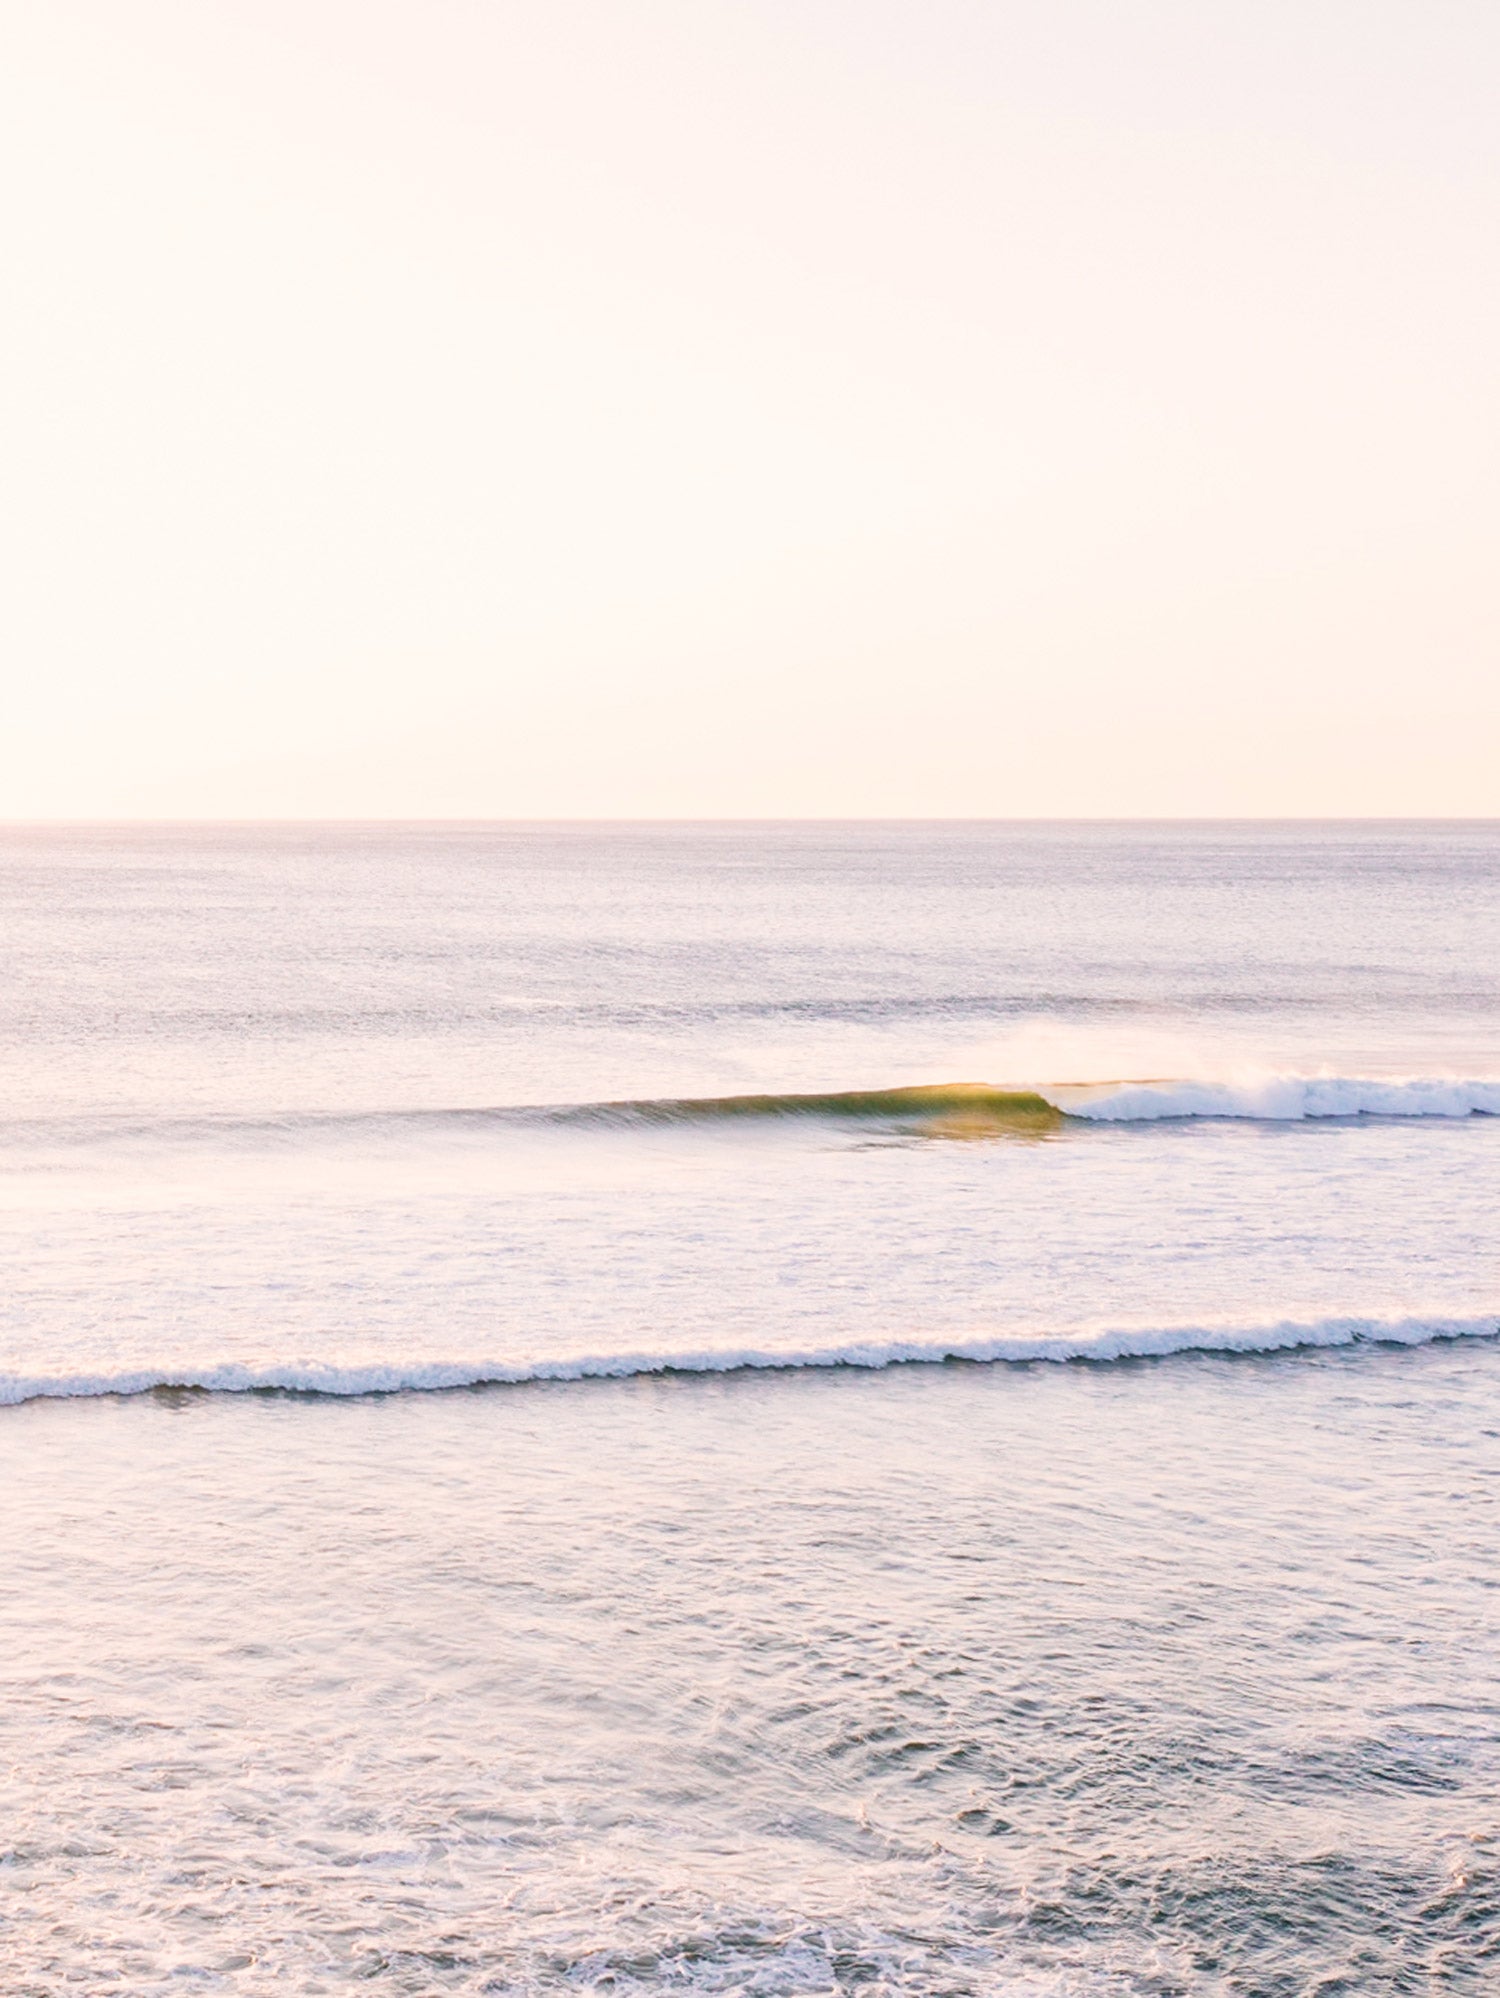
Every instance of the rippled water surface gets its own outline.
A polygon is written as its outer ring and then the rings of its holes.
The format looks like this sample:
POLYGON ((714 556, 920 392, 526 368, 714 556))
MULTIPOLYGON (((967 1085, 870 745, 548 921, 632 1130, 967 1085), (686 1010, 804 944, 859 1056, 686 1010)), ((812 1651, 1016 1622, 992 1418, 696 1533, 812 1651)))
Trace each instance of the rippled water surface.
POLYGON ((4 1433, 11 1580, 4 1599, 0 1904, 11 1989, 447 1991, 1484 1992, 1500 1972, 1500 1351, 1485 1342, 1321 1355, 574 1384, 364 1401, 179 1397, 12 1409, 4 1433))
POLYGON ((31 1998, 93 1991, 961 1993, 1355 1998, 1500 1989, 1500 1023, 1500 831, 1493 827, 35 828, 0 836, 0 1522, 0 1992, 31 1998))

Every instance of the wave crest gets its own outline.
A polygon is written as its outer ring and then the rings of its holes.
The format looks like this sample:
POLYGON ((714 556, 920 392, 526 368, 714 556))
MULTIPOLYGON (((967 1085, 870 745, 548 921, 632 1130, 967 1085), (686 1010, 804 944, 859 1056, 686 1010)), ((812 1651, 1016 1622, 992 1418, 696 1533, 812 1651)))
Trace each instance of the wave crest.
POLYGON ((1039 1090, 960 1082, 845 1091, 760 1093, 717 1097, 633 1100, 541 1108, 526 1114, 548 1122, 639 1125, 710 1123, 748 1119, 798 1118, 881 1121, 1030 1130, 1055 1129, 1066 1113, 1039 1090))

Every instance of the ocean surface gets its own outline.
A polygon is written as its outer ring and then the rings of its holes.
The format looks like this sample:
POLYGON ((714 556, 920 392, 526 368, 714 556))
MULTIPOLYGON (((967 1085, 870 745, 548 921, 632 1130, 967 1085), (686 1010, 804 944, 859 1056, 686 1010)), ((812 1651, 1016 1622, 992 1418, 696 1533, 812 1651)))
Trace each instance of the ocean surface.
POLYGON ((0 832, 0 1992, 11 1998, 99 1992, 1001 1994, 1006 1998, 1377 1998, 1500 1987, 1500 824, 13 827, 0 832))

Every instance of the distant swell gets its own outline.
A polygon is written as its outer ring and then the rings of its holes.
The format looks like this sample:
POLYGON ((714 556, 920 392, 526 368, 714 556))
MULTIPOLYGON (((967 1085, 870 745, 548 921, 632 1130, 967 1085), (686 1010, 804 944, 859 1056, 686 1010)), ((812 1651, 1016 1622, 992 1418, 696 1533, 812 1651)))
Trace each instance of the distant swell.
POLYGON ((419 1361, 334 1365, 305 1361, 249 1366, 230 1362, 185 1368, 180 1364, 73 1375, 0 1374, 0 1406, 44 1398, 131 1396, 158 1390, 301 1393, 335 1397, 668 1375, 730 1374, 753 1371, 876 1370, 900 1365, 1113 1362, 1188 1353, 1253 1355, 1364 1344, 1416 1346, 1438 1341, 1500 1337, 1500 1311, 1476 1317, 1337 1317, 1252 1324, 1083 1329, 1051 1336, 1016 1335, 976 1339, 861 1341, 812 1349, 628 1352, 525 1361, 419 1361))

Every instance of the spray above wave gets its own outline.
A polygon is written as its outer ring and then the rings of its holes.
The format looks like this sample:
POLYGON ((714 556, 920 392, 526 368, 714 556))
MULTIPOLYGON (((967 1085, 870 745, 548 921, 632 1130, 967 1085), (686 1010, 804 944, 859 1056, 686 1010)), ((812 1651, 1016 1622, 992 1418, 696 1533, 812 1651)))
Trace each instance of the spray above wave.
POLYGON ((324 1362, 301 1359, 250 1365, 234 1361, 184 1368, 182 1364, 77 1374, 0 1374, 0 1407, 46 1398, 132 1396, 157 1390, 245 1393, 284 1392, 336 1397, 631 1378, 645 1376, 886 1369, 906 1365, 1095 1362, 1162 1358, 1187 1353, 1249 1355, 1372 1344, 1418 1346, 1440 1340, 1500 1338, 1499 1311, 1476 1316, 1334 1317, 1241 1324, 1215 1323, 1142 1327, 1087 1327, 1051 1334, 861 1341, 804 1349, 722 1349, 605 1353, 514 1361, 437 1360, 324 1362))

